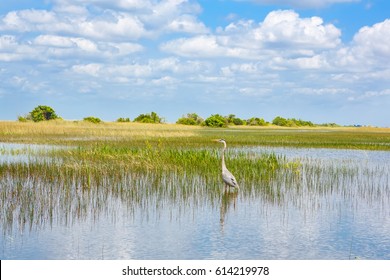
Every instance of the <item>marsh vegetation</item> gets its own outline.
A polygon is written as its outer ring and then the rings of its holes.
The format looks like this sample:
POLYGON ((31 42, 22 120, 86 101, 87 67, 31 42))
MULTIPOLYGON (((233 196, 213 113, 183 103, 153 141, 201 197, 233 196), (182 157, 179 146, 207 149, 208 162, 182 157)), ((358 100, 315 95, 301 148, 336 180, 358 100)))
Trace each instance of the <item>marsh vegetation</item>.
MULTIPOLYGON (((265 234, 278 235, 288 226, 295 228, 300 224, 312 223, 316 218, 350 215, 389 224, 390 188, 389 184, 390 164, 390 131, 385 129, 309 129, 305 130, 272 128, 262 129, 240 128, 215 129, 163 124, 107 123, 94 124, 83 122, 50 121, 43 123, 0 122, 0 193, 3 258, 24 258, 23 248, 17 257, 9 252, 15 248, 7 242, 7 236, 13 236, 17 233, 32 234, 59 227, 70 229, 86 223, 91 225, 109 221, 118 227, 117 222, 138 225, 142 219, 149 226, 169 215, 169 227, 180 228, 182 223, 195 231, 200 220, 218 217, 208 228, 219 228, 219 240, 234 233, 237 227, 254 232, 248 226, 261 225, 263 231, 261 240, 247 232, 234 237, 235 243, 244 247, 249 243, 271 246, 265 234), (225 138, 229 146, 226 154, 228 167, 239 181, 241 188, 238 193, 224 193, 220 173, 220 146, 210 140, 214 138, 225 138), (271 220, 274 232, 269 232, 264 228, 271 220), (275 216, 278 223, 273 225, 275 216)), ((351 237, 357 240, 361 237, 352 229, 351 235, 340 245, 345 255, 331 251, 305 255, 314 258, 347 258, 351 256, 351 237)), ((211 240, 206 244, 200 244, 204 251, 185 256, 175 252, 162 252, 160 257, 211 258, 209 246, 216 246, 211 240)), ((352 254, 369 258, 390 258, 390 246, 383 246, 368 252, 362 249, 352 254)), ((288 254, 268 255, 269 258, 305 258, 297 253, 304 246, 298 235, 293 235, 300 247, 288 254)), ((267 258, 263 251, 249 252, 239 250, 232 258, 267 258)), ((69 258, 97 258, 89 253, 72 252, 69 258)), ((142 251, 128 253, 125 257, 154 258, 142 251)), ((228 245, 224 244, 218 253, 229 258, 228 245)), ((112 251, 105 253, 111 258, 121 258, 112 251)), ((381 227, 379 238, 389 233, 381 227)), ((167 230, 166 226, 155 229, 157 238, 159 230, 167 230)), ((337 227, 332 219, 331 224, 321 226, 337 227)), ((339 227, 345 226, 340 218, 339 227)))

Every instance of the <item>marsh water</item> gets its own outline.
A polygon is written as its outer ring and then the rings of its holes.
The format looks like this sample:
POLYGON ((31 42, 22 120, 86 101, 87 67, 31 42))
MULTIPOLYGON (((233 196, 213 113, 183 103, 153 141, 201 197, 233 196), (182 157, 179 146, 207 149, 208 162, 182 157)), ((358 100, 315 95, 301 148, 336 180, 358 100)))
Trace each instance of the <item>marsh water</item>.
MULTIPOLYGON (((2 210, 1 214, 0 259, 390 259, 390 152, 353 150, 276 148, 264 147, 247 147, 243 148, 231 148, 229 155, 233 157, 235 153, 244 153, 249 157, 256 157, 260 154, 273 153, 284 157, 295 167, 274 177, 265 191, 255 191, 254 185, 265 182, 242 182, 239 172, 235 174, 242 187, 238 192, 212 192, 202 176, 191 176, 174 172, 161 175, 149 173, 123 175, 123 186, 132 185, 133 191, 104 192, 104 187, 112 184, 109 178, 103 179, 100 188, 91 188, 87 191, 77 190, 77 180, 73 180, 74 191, 59 187, 61 182, 45 185, 27 177, 21 181, 7 175, 1 179, 2 210), (22 188, 30 196, 44 196, 46 191, 52 193, 48 199, 37 203, 35 208, 25 210, 21 205, 13 204, 13 192, 5 188, 22 188), (70 198, 62 192, 71 192, 70 198)), ((38 149, 52 149, 48 146, 15 145, 2 143, 0 147, 0 165, 40 160, 45 156, 33 154, 38 149)))

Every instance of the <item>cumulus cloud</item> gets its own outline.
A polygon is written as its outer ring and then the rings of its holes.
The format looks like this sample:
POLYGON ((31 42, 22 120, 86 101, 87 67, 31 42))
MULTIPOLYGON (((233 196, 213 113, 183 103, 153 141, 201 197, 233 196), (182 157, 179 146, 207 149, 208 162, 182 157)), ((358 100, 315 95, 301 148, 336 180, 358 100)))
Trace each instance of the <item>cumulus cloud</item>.
POLYGON ((94 39, 110 41, 120 41, 137 40, 141 38, 152 38, 164 33, 180 32, 181 33, 192 33, 196 34, 208 32, 208 28, 203 23, 198 20, 196 16, 200 12, 200 7, 185 0, 173 0, 156 2, 151 0, 140 1, 136 0, 128 1, 123 0, 107 1, 93 0, 95 1, 73 0, 56 0, 53 10, 41 10, 33 9, 12 11, 0 18, 0 30, 17 32, 21 33, 32 32, 41 32, 49 34, 65 34, 73 36, 82 36, 90 39, 94 39))
POLYGON ((256 23, 251 20, 234 22, 223 28, 219 28, 217 33, 212 35, 204 35, 188 38, 180 38, 165 43, 160 46, 163 51, 174 53, 183 56, 197 56, 202 57, 216 56, 239 57, 249 59, 258 58, 264 55, 265 52, 274 52, 281 48, 286 55, 315 56, 317 51, 335 48, 340 44, 341 31, 331 24, 325 24, 320 17, 302 18, 295 12, 290 10, 279 10, 271 12, 267 15, 263 22, 256 23))
POLYGON ((281 10, 279 11, 274 11, 269 13, 260 27, 255 30, 256 39, 257 38, 264 41, 273 46, 277 46, 280 44, 284 46, 316 48, 335 48, 340 42, 341 31, 332 24, 324 24, 323 20, 319 17, 301 18, 296 12, 288 10, 281 10))
POLYGON ((242 2, 244 1, 248 1, 260 4, 271 5, 284 5, 296 8, 321 8, 335 4, 346 3, 358 2, 361 0, 235 0, 238 1, 242 2))
POLYGON ((97 77, 111 81, 120 77, 124 81, 129 81, 134 78, 152 78, 155 80, 159 80, 174 75, 179 77, 193 73, 205 72, 209 71, 210 67, 209 63, 189 60, 185 61, 182 61, 176 58, 170 57, 171 58, 151 59, 143 63, 108 64, 95 63, 81 64, 74 65, 71 70, 75 73, 97 77))
POLYGON ((366 58, 375 59, 379 59, 383 61, 383 59, 390 59, 390 45, 388 39, 390 36, 390 19, 387 19, 384 21, 376 24, 371 27, 367 26, 360 29, 358 33, 354 37, 354 42, 356 51, 366 58))
POLYGON ((20 44, 15 36, 11 35, 4 35, 0 36, 0 61, 10 62, 11 61, 21 60, 29 57, 33 57, 36 56, 37 52, 32 46, 20 44))
POLYGON ((11 31, 23 33, 28 32, 42 32, 50 34, 55 34, 62 33, 81 36, 103 40, 135 40, 147 34, 142 22, 136 17, 125 13, 115 12, 107 12, 102 18, 96 15, 92 18, 83 16, 75 15, 71 18, 58 13, 40 10, 24 10, 20 11, 14 11, 9 13, 4 17, 0 26, 0 30, 11 31))
MULTIPOLYGON (((336 67, 349 68, 355 71, 364 71, 373 70, 380 71, 380 69, 388 69, 388 61, 390 61, 390 46, 387 39, 390 35, 390 20, 387 19, 382 22, 377 23, 372 26, 366 26, 360 29, 355 35, 351 43, 338 49, 329 57, 329 61, 336 67)), ((386 78, 390 78, 388 74, 386 78)))

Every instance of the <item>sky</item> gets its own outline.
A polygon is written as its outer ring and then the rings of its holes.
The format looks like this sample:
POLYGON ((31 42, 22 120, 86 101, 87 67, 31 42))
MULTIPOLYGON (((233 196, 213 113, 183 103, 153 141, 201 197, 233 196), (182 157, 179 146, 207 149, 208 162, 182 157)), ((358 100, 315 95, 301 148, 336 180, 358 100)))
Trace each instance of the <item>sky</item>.
POLYGON ((233 114, 244 119, 259 117, 269 121, 278 116, 307 120, 317 123, 355 124, 390 127, 390 1, 383 0, 167 0, 0 0, 0 120, 13 120, 30 112, 38 105, 50 105, 63 119, 76 120, 92 115, 106 121, 113 121, 120 117, 134 118, 141 114, 154 111, 172 123, 182 116, 194 112, 204 118, 214 114, 233 114))

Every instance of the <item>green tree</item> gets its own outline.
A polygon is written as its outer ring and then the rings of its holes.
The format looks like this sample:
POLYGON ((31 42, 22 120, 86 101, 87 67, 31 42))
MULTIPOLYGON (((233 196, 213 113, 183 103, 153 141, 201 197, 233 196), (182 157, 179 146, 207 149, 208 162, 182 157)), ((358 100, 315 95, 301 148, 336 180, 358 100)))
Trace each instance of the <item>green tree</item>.
POLYGON ((237 117, 233 114, 229 114, 229 115, 225 117, 225 118, 228 123, 228 124, 239 125, 244 125, 245 123, 245 121, 237 117))
POLYGON ((204 120, 199 116, 195 113, 189 113, 185 116, 182 116, 184 117, 178 119, 176 123, 178 124, 189 125, 201 125, 204 120))
POLYGON ((292 118, 288 119, 283 118, 279 116, 275 118, 272 123, 275 125, 282 126, 290 127, 303 126, 316 126, 310 121, 306 121, 299 119, 292 118))
POLYGON ((90 116, 88 117, 86 117, 82 120, 89 122, 97 124, 97 123, 101 123, 102 121, 101 119, 96 117, 90 116))
POLYGON ((256 117, 253 117, 248 120, 247 121, 247 125, 254 126, 266 126, 268 124, 264 119, 256 117))
POLYGON ((31 111, 27 117, 27 119, 30 119, 34 121, 35 122, 51 120, 60 118, 61 117, 57 116, 55 112, 51 107, 43 105, 39 105, 32 111, 31 111))
POLYGON ((163 118, 162 118, 156 114, 158 113, 152 112, 149 114, 141 114, 133 120, 135 121, 133 122, 150 123, 163 123, 163 118))
POLYGON ((116 122, 130 122, 130 119, 128 118, 123 118, 121 117, 117 119, 116 122))
POLYGON ((288 123, 287 119, 283 118, 279 116, 278 116, 274 118, 272 122, 272 124, 280 126, 287 126, 287 121, 288 123))
POLYGON ((205 120, 205 125, 211 127, 226 127, 227 125, 227 120, 222 116, 218 114, 214 114, 216 115, 211 115, 210 117, 205 120))

